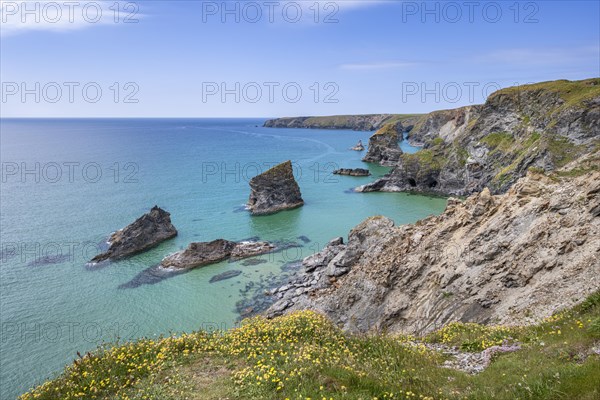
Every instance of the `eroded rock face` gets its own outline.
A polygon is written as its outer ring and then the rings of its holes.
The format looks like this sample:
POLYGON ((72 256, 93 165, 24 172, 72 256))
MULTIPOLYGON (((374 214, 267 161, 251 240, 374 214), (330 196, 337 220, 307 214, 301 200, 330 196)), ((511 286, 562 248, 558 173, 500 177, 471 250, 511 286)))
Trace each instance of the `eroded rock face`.
POLYGON ((274 250, 276 246, 267 242, 251 242, 247 241, 238 243, 222 239, 218 239, 210 242, 197 242, 189 244, 186 249, 167 256, 161 262, 161 267, 165 268, 186 269, 190 269, 215 263, 228 259, 241 259, 261 254, 267 253, 274 250))
POLYGON ((274 167, 251 179, 250 184, 251 192, 248 204, 248 208, 253 215, 263 215, 275 213, 283 210, 297 208, 304 204, 299 187, 293 175, 293 171, 291 161, 287 161, 274 167))
POLYGON ((478 118, 482 105, 476 105, 474 106, 468 106, 455 109, 434 111, 420 118, 408 135, 409 142, 414 145, 422 145, 427 142, 438 137, 442 138, 445 142, 451 142, 466 130, 468 129, 470 122, 478 118))
POLYGON ((171 222, 170 214, 156 205, 147 213, 126 227, 112 234, 109 239, 109 247, 107 251, 94 257, 90 262, 95 263, 111 259, 117 259, 133 255, 151 248, 166 240, 177 236, 177 231, 171 222))
POLYGON ((399 145, 399 126, 396 124, 388 124, 373 134, 369 140, 368 151, 362 161, 376 163, 389 166, 395 165, 398 161, 402 152, 399 145))
MULTIPOLYGON (((453 321, 508 324, 532 323, 561 309, 570 307, 600 288, 600 219, 595 211, 600 205, 600 172, 594 171, 575 178, 550 178, 542 174, 531 173, 517 182, 505 195, 493 195, 487 189, 463 201, 451 198, 443 215, 426 218, 414 224, 395 227, 391 221, 383 217, 367 219, 351 231, 347 245, 328 246, 321 252, 304 260, 305 270, 288 287, 273 291, 278 300, 268 312, 271 316, 299 309, 312 309, 322 312, 347 330, 356 332, 383 331, 414 333, 426 333, 453 321)), ((596 157, 596 168, 600 166, 596 157)))
POLYGON ((356 176, 369 176, 371 175, 368 169, 359 168, 351 169, 347 169, 343 168, 334 171, 333 174, 341 175, 356 176))

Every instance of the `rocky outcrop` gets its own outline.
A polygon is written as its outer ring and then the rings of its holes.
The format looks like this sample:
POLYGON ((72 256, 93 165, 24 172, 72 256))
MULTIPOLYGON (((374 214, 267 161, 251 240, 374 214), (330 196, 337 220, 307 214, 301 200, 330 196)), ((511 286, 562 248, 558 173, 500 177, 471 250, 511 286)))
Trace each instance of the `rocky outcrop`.
POLYGON ((395 123, 400 122, 408 126, 412 126, 418 118, 418 114, 373 114, 369 115, 344 115, 316 117, 290 117, 268 120, 264 123, 264 127, 293 128, 332 129, 370 131, 379 129, 388 123, 395 123))
POLYGON ((358 151, 364 151, 365 149, 364 144, 363 146, 362 140, 359 140, 357 144, 349 150, 358 151))
POLYGON ((279 211, 300 207, 304 204, 299 187, 293 175, 293 171, 291 161, 287 161, 274 167, 251 179, 250 184, 251 192, 248 204, 248 208, 253 215, 262 215, 275 213, 279 211))
POLYGON ((462 201, 451 197, 443 215, 430 217, 411 225, 395 226, 391 220, 383 217, 369 218, 351 231, 347 246, 338 241, 329 244, 323 251, 304 260, 305 270, 291 283, 273 291, 276 301, 267 313, 272 316, 298 309, 313 309, 322 312, 349 331, 361 332, 378 331, 426 333, 452 321, 509 324, 535 323, 531 316, 541 319, 560 309, 572 306, 600 287, 600 220, 595 210, 600 209, 600 157, 597 153, 589 172, 580 173, 581 169, 561 170, 568 178, 531 172, 503 195, 493 195, 487 189, 462 201))
POLYGON ((113 233, 108 240, 109 247, 106 252, 96 255, 90 262, 95 263, 111 259, 117 259, 129 256, 146 250, 153 247, 166 240, 177 236, 177 231, 171 222, 170 214, 157 206, 154 206, 150 211, 126 227, 113 233))
POLYGON ((342 168, 334 171, 333 174, 339 175, 358 176, 369 176, 371 175, 369 170, 361 168, 349 169, 342 168))
POLYGON ((367 153, 363 159, 364 162, 378 163, 382 165, 392 166, 398 163, 400 157, 403 153, 399 145, 400 140, 398 126, 394 124, 388 124, 372 135, 369 141, 368 149, 367 153))
POLYGON ((270 252, 275 250, 276 246, 267 242, 234 242, 222 239, 218 239, 210 242, 197 242, 189 244, 186 249, 167 256, 160 263, 161 268, 184 269, 190 269, 215 263, 228 259, 232 259, 237 260, 253 256, 270 252))
POLYGON ((563 81, 547 82, 504 89, 491 94, 484 105, 464 107, 454 110, 437 111, 422 117, 409 134, 409 141, 424 142, 424 149, 414 154, 402 154, 392 171, 381 179, 357 190, 362 191, 409 191, 450 195, 466 195, 479 192, 486 186, 495 194, 505 192, 532 167, 549 172, 557 169, 585 154, 595 151, 600 145, 600 78, 581 81, 563 81))

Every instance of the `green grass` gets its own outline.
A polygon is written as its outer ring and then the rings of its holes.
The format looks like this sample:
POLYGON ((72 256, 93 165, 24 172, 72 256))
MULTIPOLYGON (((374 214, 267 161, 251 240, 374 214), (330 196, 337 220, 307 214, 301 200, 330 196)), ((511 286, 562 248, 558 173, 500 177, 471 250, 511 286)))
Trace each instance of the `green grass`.
POLYGON ((600 398, 600 358, 591 351, 600 336, 600 291, 573 309, 561 312, 532 326, 516 327, 452 323, 424 337, 419 341, 457 346, 466 351, 477 351, 505 342, 518 342, 523 346, 520 351, 496 356, 490 366, 478 376, 440 367, 446 357, 414 342, 416 338, 399 335, 379 335, 357 336, 344 333, 321 315, 311 312, 301 312, 270 320, 259 317, 248 320, 242 327, 229 331, 212 333, 200 332, 155 340, 146 339, 112 347, 104 347, 78 360, 59 376, 23 395, 20 399, 203 399, 456 399, 566 399, 591 400, 600 398))
MULTIPOLYGON (((303 123, 308 126, 327 128, 332 128, 350 126, 354 125, 360 118, 378 117, 378 114, 371 114, 367 115, 339 115, 329 116, 309 117, 303 123)), ((383 118, 382 124, 393 124, 420 116, 420 114, 382 114, 383 118)))
POLYGON ((528 85, 524 85, 502 89, 492 95, 519 95, 525 92, 538 91, 547 91, 555 93, 562 98, 565 102, 561 108, 576 107, 581 106, 584 102, 600 95, 600 78, 594 78, 585 80, 575 81, 561 80, 537 83, 528 85))
POLYGON ((492 132, 480 140, 485 144, 492 150, 496 150, 500 151, 505 152, 509 151, 515 141, 513 135, 507 132, 492 132))

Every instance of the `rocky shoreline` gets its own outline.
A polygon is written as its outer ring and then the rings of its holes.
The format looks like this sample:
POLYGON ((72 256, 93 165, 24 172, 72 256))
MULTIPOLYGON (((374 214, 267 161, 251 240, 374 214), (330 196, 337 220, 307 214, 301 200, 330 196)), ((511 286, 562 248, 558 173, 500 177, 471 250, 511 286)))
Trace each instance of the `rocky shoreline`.
POLYGON ((340 238, 334 239, 320 252, 303 260, 303 268, 293 280, 269 292, 275 302, 266 312, 267 316, 274 317, 297 310, 309 309, 320 311, 346 330, 355 332, 388 331, 424 334, 453 321, 506 324, 512 325, 533 323, 563 308, 572 306, 600 287, 600 172, 591 172, 572 179, 551 178, 534 172, 522 179, 506 194, 494 197, 487 189, 462 201, 450 198, 445 213, 412 224, 396 227, 392 221, 384 217, 371 217, 350 231, 347 244, 340 238))

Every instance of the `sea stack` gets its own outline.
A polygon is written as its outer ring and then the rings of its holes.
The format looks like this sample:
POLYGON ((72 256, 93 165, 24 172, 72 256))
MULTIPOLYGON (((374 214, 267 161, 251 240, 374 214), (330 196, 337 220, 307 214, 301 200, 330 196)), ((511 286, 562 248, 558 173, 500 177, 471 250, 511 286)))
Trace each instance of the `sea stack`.
POLYGON ((276 249, 276 246, 268 242, 235 242, 222 239, 218 239, 210 242, 200 242, 190 243, 186 249, 169 255, 162 260, 160 265, 164 268, 186 269, 190 269, 215 263, 228 259, 237 260, 263 254, 268 253, 276 249))
POLYGON ((342 168, 337 170, 336 170, 332 173, 338 175, 345 175, 359 177, 365 176, 369 176, 371 175, 369 170, 368 169, 358 168, 352 169, 342 168))
POLYGON ((297 208, 304 204, 299 187, 293 175, 292 163, 288 160, 252 178, 250 182, 251 191, 248 204, 248 207, 252 215, 263 215, 275 213, 283 210, 297 208))
POLYGON ((359 140, 357 144, 353 147, 352 146, 351 150, 358 151, 363 151, 365 150, 364 146, 362 142, 362 140, 359 140))
POLYGON ((155 205, 151 210, 126 227, 113 233, 108 240, 109 247, 106 252, 97 255, 91 260, 92 264, 110 259, 117 259, 129 256, 146 250, 153 247, 166 240, 177 236, 177 231, 171 222, 169 213, 155 205))
POLYGON ((403 153, 399 146, 399 139, 398 130, 395 124, 387 124, 372 135, 369 141, 368 149, 367 153, 363 159, 366 162, 379 163, 386 166, 394 166, 399 161, 400 157, 403 153))

